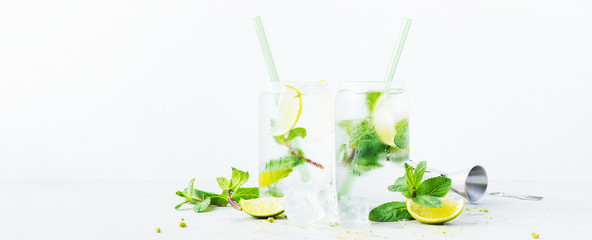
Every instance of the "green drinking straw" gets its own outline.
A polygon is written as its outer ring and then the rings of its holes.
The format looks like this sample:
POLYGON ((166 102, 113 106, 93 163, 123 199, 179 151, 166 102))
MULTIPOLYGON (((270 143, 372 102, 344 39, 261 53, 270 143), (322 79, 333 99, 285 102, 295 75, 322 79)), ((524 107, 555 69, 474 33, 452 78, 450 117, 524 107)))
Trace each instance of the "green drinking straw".
POLYGON ((394 49, 390 64, 385 77, 385 81, 389 82, 393 81, 394 76, 402 51, 408 34, 412 20, 412 19, 408 18, 404 18, 404 20, 402 26, 395 49, 394 49))
POLYGON ((275 66, 269 45, 262 22, 260 16, 253 17, 253 22, 255 27, 261 48, 267 67, 270 78, 272 82, 278 82, 279 78, 275 66))

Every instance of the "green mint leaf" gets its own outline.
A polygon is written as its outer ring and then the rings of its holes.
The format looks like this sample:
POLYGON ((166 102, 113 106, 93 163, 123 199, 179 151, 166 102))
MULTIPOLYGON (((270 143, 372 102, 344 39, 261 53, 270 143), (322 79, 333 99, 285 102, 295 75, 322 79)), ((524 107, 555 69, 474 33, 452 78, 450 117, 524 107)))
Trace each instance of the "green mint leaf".
POLYGON ((185 201, 175 206, 175 210, 179 210, 179 208, 183 206, 185 204, 191 202, 189 200, 185 200, 185 201))
POLYGON ((289 131, 288 135, 286 140, 289 142, 297 137, 305 138, 307 133, 305 129, 300 127, 298 128, 294 128, 289 131))
POLYGON ((421 183, 423 176, 427 166, 427 163, 424 161, 420 161, 415 168, 414 173, 415 183, 421 183))
POLYGON ((232 167, 232 177, 229 186, 233 193, 241 186, 248 181, 249 176, 248 172, 242 171, 232 167))
POLYGON ((176 191, 176 195, 181 196, 179 197, 187 198, 186 194, 184 192, 180 191, 176 191))
POLYGON ((442 203, 440 199, 439 198, 427 195, 419 195, 414 198, 412 198, 412 200, 413 202, 422 206, 429 207, 434 207, 438 208, 442 206, 442 203))
POLYGON ((304 163, 304 159, 302 157, 298 157, 293 154, 290 154, 290 155, 282 157, 282 158, 271 160, 270 161, 266 163, 264 170, 265 171, 277 170, 282 169, 293 168, 303 163, 304 163))
POLYGON ((412 191, 412 188, 406 185, 389 185, 388 188, 389 191, 396 192, 405 192, 412 191))
MULTIPOLYGON (((193 189, 194 185, 195 178, 193 178, 189 183, 187 189, 193 189)), ((192 191, 188 191, 187 193, 186 191, 187 198, 191 199, 193 195, 193 192, 192 191)))
POLYGON ((413 188, 416 189, 418 184, 415 183, 415 179, 413 173, 413 167, 406 163, 404 164, 405 168, 405 177, 408 185, 413 188))
POLYGON ((372 125, 369 120, 364 120, 354 127, 349 135, 349 142, 351 147, 357 147, 359 141, 363 139, 370 140, 374 138, 378 138, 372 125), (373 136, 370 135, 375 135, 373 136))
POLYGON ((401 177, 397 179, 394 184, 389 186, 388 189, 390 191, 397 192, 401 192, 401 194, 405 197, 409 199, 411 199, 413 195, 413 189, 407 184, 406 179, 405 177, 401 177))
POLYGON ((208 198, 201 202, 197 202, 193 208, 194 212, 198 213, 201 212, 205 211, 210 204, 210 198, 208 198))
POLYGON ((396 133, 394 140, 394 142, 396 146, 402 149, 404 149, 408 147, 409 136, 408 131, 408 119, 402 119, 395 125, 396 133))
POLYGON ((417 190, 417 195, 425 195, 435 197, 444 197, 448 192, 451 186, 451 179, 442 176, 438 176, 438 177, 429 178, 420 184, 417 190))
POLYGON ((369 221, 382 222, 392 222, 401 220, 406 219, 412 219, 412 217, 409 213, 406 207, 406 202, 390 202, 381 205, 371 210, 368 217, 369 221))
POLYGON ((251 199, 258 198, 259 196, 259 189, 256 187, 252 187, 254 188, 238 188, 235 194, 232 198, 234 201, 239 202, 241 198, 242 199, 248 200, 251 199))
POLYGON ((370 114, 371 115, 374 109, 374 107, 378 98, 384 93, 379 91, 378 91, 375 91, 371 92, 367 92, 366 95, 366 104, 370 114))
POLYGON ((229 189, 229 184, 230 184, 229 180, 224 177, 221 177, 217 178, 217 181, 220 188, 224 190, 229 189))
POLYGON ((407 161, 409 158, 409 150, 407 149, 401 149, 397 147, 390 147, 388 150, 388 151, 386 159, 387 161, 402 162, 407 161))
POLYGON ((358 124, 362 121, 358 120, 344 120, 337 123, 337 126, 342 129, 349 135, 358 124))

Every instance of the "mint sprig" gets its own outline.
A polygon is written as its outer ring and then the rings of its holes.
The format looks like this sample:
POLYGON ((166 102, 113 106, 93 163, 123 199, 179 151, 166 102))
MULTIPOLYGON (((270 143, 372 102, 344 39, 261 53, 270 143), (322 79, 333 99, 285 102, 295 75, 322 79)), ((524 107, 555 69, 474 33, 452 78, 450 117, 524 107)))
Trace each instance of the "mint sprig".
MULTIPOLYGON (((422 179, 426 169, 427 165, 425 161, 422 161, 414 168, 405 162, 405 176, 397 179, 393 185, 388 186, 388 190, 394 192, 400 192, 404 197, 412 200, 413 202, 422 206, 438 208, 442 206, 442 202, 440 198, 445 196, 449 192, 451 185, 451 181, 448 177, 440 176, 430 178, 422 182, 422 179)), ((369 215, 369 220, 378 222, 393 221, 408 219, 408 215, 410 216, 405 206, 405 202, 400 202, 394 201, 379 206, 373 209, 369 215)))
POLYGON ((176 194, 185 200, 174 208, 178 211, 184 204, 192 204, 194 212, 202 212, 207 210, 210 205, 213 205, 223 207, 228 205, 229 203, 238 210, 241 210, 240 205, 236 203, 241 199, 251 199, 259 197, 259 191, 257 187, 249 188, 241 188, 242 185, 248 181, 249 176, 248 172, 241 171, 233 167, 232 170, 232 175, 230 179, 222 177, 216 179, 223 193, 218 194, 195 189, 194 186, 195 179, 192 179, 189 183, 188 187, 181 191, 177 191, 176 194))

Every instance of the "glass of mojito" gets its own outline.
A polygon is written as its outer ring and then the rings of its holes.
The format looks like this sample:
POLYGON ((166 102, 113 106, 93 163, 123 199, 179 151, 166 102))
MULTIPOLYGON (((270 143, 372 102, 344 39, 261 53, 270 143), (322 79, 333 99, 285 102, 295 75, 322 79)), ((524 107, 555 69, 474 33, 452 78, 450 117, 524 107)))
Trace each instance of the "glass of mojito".
POLYGON ((367 220, 369 211, 382 203, 396 199, 398 195, 385 190, 393 183, 393 177, 401 172, 402 162, 409 159, 409 135, 408 130, 409 106, 403 82, 341 82, 335 100, 336 185, 340 219, 360 221, 367 220))
POLYGON ((267 83, 260 97, 259 146, 259 178, 260 196, 283 197, 289 189, 301 187, 304 183, 316 186, 331 186, 333 182, 334 156, 332 151, 333 147, 333 118, 332 99, 325 81, 317 82, 273 82, 267 83))

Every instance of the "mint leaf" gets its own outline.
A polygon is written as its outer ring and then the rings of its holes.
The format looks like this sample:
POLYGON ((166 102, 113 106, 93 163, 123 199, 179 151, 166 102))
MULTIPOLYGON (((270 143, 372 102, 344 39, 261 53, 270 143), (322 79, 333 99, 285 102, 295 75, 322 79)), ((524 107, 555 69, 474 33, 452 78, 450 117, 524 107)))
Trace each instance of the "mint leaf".
POLYGON ((249 200, 250 199, 258 198, 259 196, 259 189, 256 187, 252 187, 254 188, 240 188, 237 190, 232 198, 234 200, 238 202, 241 199, 249 200))
POLYGON ((397 147, 404 149, 408 147, 409 134, 408 133, 408 119, 401 119, 395 126, 396 134, 394 139, 394 143, 395 143, 397 147))
POLYGON ((232 168, 232 178, 230 182, 229 187, 232 191, 233 193, 241 186, 248 181, 249 175, 249 173, 244 171, 239 170, 233 167, 232 168))
POLYGON ((189 200, 185 200, 185 201, 175 206, 175 210, 177 210, 185 204, 191 202, 189 200))
POLYGON ((374 131, 373 127, 369 120, 363 120, 357 125, 353 128, 350 134, 349 138, 349 142, 351 147, 357 147, 359 141, 363 139, 370 140, 372 139, 372 136, 367 136, 374 132, 374 131))
POLYGON ((406 207, 406 202, 390 202, 381 205, 371 210, 368 217, 369 221, 382 222, 390 222, 397 221, 405 219, 412 219, 412 217, 409 213, 406 207))
POLYGON ((420 161, 415 168, 414 173, 415 183, 421 183, 424 173, 425 172, 427 163, 424 161, 420 161))
POLYGON ((344 120, 337 123, 337 126, 345 131, 348 135, 351 134, 352 130, 360 123, 360 120, 344 120))
POLYGON ((210 198, 208 198, 204 200, 205 201, 195 203, 195 205, 193 209, 196 213, 202 212, 207 209, 207 208, 210 204, 210 198))
POLYGON ((438 176, 438 177, 429 178, 420 184, 417 190, 417 196, 421 196, 425 195, 435 197, 444 197, 448 192, 451 186, 451 179, 442 176, 438 176))
POLYGON ((301 128, 294 128, 289 131, 288 135, 286 140, 289 142, 290 141, 297 137, 305 138, 307 133, 305 129, 300 127, 301 128))
POLYGON ((442 206, 442 203, 440 199, 439 198, 427 195, 419 195, 414 198, 412 198, 412 200, 413 202, 422 206, 429 207, 433 207, 438 208, 442 206))
MULTIPOLYGON (((192 181, 191 179, 188 185, 188 188, 186 189, 193 189, 195 178, 192 179, 192 181)), ((187 196, 187 198, 191 199, 193 195, 193 192, 191 191, 187 192, 185 192, 187 196)))
POLYGON ((415 183, 415 179, 413 173, 413 167, 406 163, 404 164, 405 168, 405 177, 408 185, 413 188, 416 189, 418 184, 415 183))
POLYGON ((271 160, 267 162, 265 166, 264 171, 276 170, 289 168, 293 168, 303 163, 304 161, 303 157, 298 157, 292 154, 289 155, 278 159, 271 160))
POLYGON ((366 104, 370 114, 373 112, 377 99, 384 93, 379 91, 375 91, 373 92, 367 92, 366 95, 366 104))
POLYGON ((229 188, 229 184, 230 184, 229 180, 224 177, 221 177, 217 178, 217 180, 218 184, 221 189, 227 189, 229 188))
POLYGON ((409 199, 411 199, 413 195, 413 188, 408 185, 405 177, 401 177, 397 179, 394 184, 389 186, 388 189, 390 191, 397 192, 401 192, 401 194, 405 197, 409 199))

